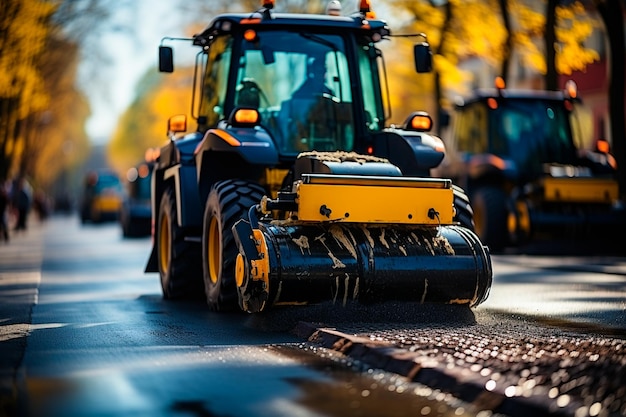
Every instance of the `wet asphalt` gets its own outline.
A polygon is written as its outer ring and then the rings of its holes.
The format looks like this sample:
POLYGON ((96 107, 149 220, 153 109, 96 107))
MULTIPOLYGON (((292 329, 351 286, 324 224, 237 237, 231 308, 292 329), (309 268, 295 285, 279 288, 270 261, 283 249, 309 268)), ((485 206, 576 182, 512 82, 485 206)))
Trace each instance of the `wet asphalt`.
MULTIPOLYGON (((307 342, 302 349, 326 349, 350 359, 350 365, 360 372, 375 368, 403 376, 406 380, 423 385, 423 395, 436 396, 438 392, 449 392, 470 405, 477 415, 540 416, 626 416, 626 329, 597 328, 573 323, 538 322, 534 319, 487 312, 476 313, 449 306, 423 306, 402 316, 412 318, 407 321, 388 311, 399 311, 398 306, 387 306, 380 309, 372 309, 366 314, 376 320, 356 320, 344 309, 345 320, 334 314, 319 322, 312 322, 290 315, 292 331, 307 342)), ((26 346, 31 309, 36 300, 41 266, 43 227, 34 221, 26 232, 12 236, 10 242, 0 242, 0 416, 10 416, 16 394, 16 374, 26 346)))

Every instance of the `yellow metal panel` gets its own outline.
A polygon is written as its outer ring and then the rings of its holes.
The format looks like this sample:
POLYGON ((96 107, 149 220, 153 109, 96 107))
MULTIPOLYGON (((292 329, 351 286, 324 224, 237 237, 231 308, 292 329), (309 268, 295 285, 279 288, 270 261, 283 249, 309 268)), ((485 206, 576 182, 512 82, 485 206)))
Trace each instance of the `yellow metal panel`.
POLYGON ((114 212, 118 211, 121 207, 121 200, 118 196, 110 195, 105 196, 100 196, 95 198, 94 203, 94 207, 97 211, 104 212, 114 212))
POLYGON ((447 179, 435 178, 405 177, 390 177, 376 176, 350 175, 302 174, 303 182, 307 184, 345 185, 372 186, 399 187, 434 188, 451 188, 451 180, 447 179))
POLYGON ((618 199, 618 185, 616 181, 609 179, 581 178, 546 178, 544 181, 544 195, 547 201, 582 202, 588 202, 609 203, 618 199))
POLYGON ((265 168, 265 183, 271 191, 272 198, 276 198, 277 193, 281 188, 283 182, 289 171, 287 169, 271 168, 265 168))
POLYGON ((449 188, 427 188, 391 186, 308 184, 299 184, 298 191, 298 218, 302 221, 314 221, 318 222, 329 221, 376 223, 423 224, 433 225, 444 224, 452 224, 453 212, 453 191, 449 188), (438 212, 438 216, 431 219, 428 215, 431 208, 438 212), (329 213, 328 217, 323 213, 329 213))

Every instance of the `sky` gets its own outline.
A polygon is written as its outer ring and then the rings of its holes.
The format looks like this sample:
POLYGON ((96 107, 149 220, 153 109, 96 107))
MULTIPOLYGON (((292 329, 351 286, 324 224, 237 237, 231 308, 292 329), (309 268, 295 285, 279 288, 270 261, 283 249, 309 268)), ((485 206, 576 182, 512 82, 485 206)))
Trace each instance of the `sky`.
POLYGON ((149 68, 157 65, 159 44, 164 36, 183 36, 184 27, 176 24, 176 0, 161 1, 145 0, 134 0, 125 7, 116 8, 112 16, 112 22, 123 30, 106 32, 99 38, 97 46, 108 59, 97 69, 99 73, 96 80, 93 76, 94 67, 86 60, 79 69, 79 82, 90 103, 92 113, 87 122, 86 129, 92 143, 97 145, 107 143, 114 132, 118 119, 134 98, 136 84, 149 68))

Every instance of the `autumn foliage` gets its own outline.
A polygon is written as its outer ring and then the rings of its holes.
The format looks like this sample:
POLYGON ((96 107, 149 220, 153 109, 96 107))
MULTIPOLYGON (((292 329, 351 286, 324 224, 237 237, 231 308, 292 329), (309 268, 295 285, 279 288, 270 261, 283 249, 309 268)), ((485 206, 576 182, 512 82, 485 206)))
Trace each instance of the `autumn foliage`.
POLYGON ((26 176, 35 185, 45 187, 50 185, 64 168, 77 163, 88 147, 88 141, 83 126, 89 113, 87 102, 74 85, 79 57, 78 45, 63 37, 53 18, 58 6, 57 2, 41 0, 4 0, 0 9, 0 107, 0 182, 19 175, 26 176))
POLYGON ((139 84, 137 97, 121 117, 117 127, 108 145, 108 156, 114 169, 121 174, 125 173, 128 168, 134 166, 142 160, 147 149, 161 146, 168 140, 167 133, 167 121, 169 117, 179 114, 186 114, 188 119, 188 127, 194 130, 193 119, 190 114, 193 68, 179 68, 172 74, 159 74, 155 67, 145 75, 139 84))

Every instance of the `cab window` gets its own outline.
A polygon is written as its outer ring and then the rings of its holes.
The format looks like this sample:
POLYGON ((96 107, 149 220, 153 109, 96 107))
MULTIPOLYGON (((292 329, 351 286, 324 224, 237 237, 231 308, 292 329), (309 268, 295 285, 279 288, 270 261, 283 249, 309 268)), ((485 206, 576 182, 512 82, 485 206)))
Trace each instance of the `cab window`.
POLYGON ((353 150, 352 91, 344 40, 340 35, 323 33, 317 34, 274 31, 260 31, 253 42, 243 41, 236 76, 236 89, 233 106, 252 106, 258 109, 264 126, 270 133, 282 154, 296 154, 304 151, 353 150))
POLYGON ((203 78, 203 90, 205 93, 201 100, 199 114, 206 117, 208 126, 215 126, 220 119, 224 118, 224 107, 228 83, 228 70, 232 53, 231 47, 232 43, 232 38, 228 36, 217 38, 209 50, 208 55, 208 60, 204 77, 203 78))
POLYGON ((359 68, 364 105, 365 114, 366 120, 365 120, 368 130, 373 131, 379 131, 383 129, 385 123, 383 113, 383 109, 379 107, 380 100, 380 86, 374 83, 379 78, 372 75, 374 70, 372 66, 377 64, 371 60, 369 54, 369 48, 373 47, 369 45, 362 47, 359 51, 359 68))
POLYGON ((477 103, 467 107, 456 117, 456 129, 458 141, 458 150, 461 152, 476 153, 483 153, 487 152, 487 109, 483 103, 477 103))

